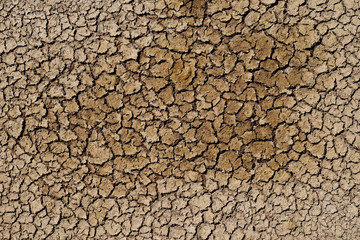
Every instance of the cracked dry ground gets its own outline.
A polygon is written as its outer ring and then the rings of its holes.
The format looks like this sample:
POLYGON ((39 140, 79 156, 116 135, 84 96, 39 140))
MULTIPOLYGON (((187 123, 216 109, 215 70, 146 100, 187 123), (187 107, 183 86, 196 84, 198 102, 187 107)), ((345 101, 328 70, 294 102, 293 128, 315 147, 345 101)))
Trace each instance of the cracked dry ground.
POLYGON ((358 0, 255 0, 219 1, 190 0, 54 1, 27 0, 4 1, 0 6, 0 239, 309 239, 359 239, 360 169, 360 68, 360 7, 358 0))

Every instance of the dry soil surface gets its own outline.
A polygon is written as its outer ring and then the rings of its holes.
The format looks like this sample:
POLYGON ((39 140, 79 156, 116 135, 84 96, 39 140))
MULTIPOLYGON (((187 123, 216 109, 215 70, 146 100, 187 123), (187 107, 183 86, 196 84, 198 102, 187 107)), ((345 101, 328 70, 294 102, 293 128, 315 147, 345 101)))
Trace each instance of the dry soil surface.
POLYGON ((360 239, 360 106, 360 8, 358 0, 134 0, 1 0, 0 8, 0 239, 314 239, 360 239))

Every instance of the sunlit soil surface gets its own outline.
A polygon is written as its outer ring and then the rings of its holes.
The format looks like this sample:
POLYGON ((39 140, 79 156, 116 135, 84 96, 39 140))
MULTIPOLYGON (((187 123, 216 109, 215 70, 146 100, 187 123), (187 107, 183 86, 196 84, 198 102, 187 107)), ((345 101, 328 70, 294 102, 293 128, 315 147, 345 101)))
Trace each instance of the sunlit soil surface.
POLYGON ((360 7, 358 1, 250 0, 224 1, 184 0, 132 0, 34 1, 0 1, 0 239, 293 239, 359 239, 360 169, 359 91, 360 63, 360 7))

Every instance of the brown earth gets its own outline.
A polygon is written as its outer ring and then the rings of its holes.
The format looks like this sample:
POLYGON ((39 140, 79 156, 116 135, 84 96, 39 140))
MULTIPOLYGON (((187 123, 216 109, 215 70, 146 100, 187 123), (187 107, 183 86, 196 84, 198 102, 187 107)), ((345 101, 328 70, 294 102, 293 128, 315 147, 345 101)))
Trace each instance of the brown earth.
POLYGON ((39 1, 16 0, 0 1, 0 239, 356 239, 360 238, 359 195, 360 186, 359 83, 360 43, 359 39, 360 5, 356 0, 325 1, 243 0, 230 1, 216 0, 123 0, 39 1))

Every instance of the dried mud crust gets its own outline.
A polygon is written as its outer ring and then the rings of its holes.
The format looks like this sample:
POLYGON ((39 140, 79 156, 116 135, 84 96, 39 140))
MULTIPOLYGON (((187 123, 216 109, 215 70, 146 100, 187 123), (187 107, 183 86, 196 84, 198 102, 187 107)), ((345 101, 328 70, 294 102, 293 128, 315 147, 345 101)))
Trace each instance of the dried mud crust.
POLYGON ((133 0, 111 1, 102 0, 64 1, 17 0, 19 1, 0 1, 0 239, 356 239, 360 238, 359 220, 360 188, 359 82, 360 13, 358 0, 293 0, 289 1, 269 0, 206 1, 202 0, 133 0))

